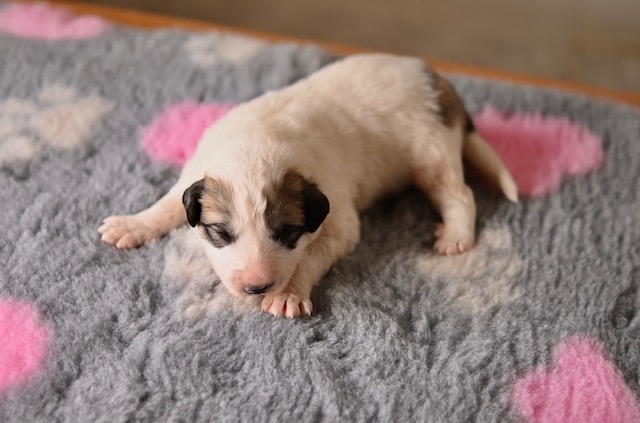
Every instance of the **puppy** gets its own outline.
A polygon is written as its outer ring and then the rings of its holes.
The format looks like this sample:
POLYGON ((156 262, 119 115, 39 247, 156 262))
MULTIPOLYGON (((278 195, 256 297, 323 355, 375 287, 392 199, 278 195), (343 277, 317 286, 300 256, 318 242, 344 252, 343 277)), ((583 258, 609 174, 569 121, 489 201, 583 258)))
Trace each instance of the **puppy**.
POLYGON ((423 191, 441 214, 443 221, 436 229, 435 251, 445 255, 461 254, 474 245, 476 210, 473 195, 463 179, 462 156, 499 187, 508 199, 517 202, 517 188, 510 174, 498 157, 476 132, 461 100, 449 83, 417 59, 381 54, 354 55, 328 66, 309 77, 279 91, 271 92, 237 107, 205 132, 193 156, 183 169, 179 180, 167 194, 151 207, 134 215, 108 217, 98 230, 104 242, 123 249, 141 246, 187 222, 197 230, 208 258, 225 287, 236 296, 263 295, 262 311, 291 318, 312 313, 311 290, 336 261, 353 251, 360 239, 359 212, 384 195, 400 190, 413 183, 423 191))

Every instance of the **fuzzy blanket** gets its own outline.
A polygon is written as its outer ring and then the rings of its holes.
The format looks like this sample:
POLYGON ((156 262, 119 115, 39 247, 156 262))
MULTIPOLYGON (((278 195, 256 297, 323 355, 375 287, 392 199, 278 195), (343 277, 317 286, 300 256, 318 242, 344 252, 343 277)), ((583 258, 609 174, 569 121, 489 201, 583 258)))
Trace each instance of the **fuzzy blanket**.
POLYGON ((353 254, 336 264, 313 292, 314 316, 295 320, 277 319, 228 296, 194 244, 192 231, 182 228, 146 247, 124 252, 101 243, 96 229, 109 214, 136 212, 154 202, 173 184, 204 128, 238 103, 291 83, 337 58, 313 46, 274 44, 215 32, 193 33, 177 30, 142 31, 117 26, 96 17, 77 16, 43 4, 0 4, 0 422, 250 421, 640 422, 640 153, 640 110, 558 92, 452 76, 479 129, 511 168, 524 197, 519 205, 511 204, 471 181, 478 204, 478 243, 470 253, 457 257, 438 257, 430 250, 438 217, 420 192, 411 190, 379 204, 363 215, 361 244, 353 254))

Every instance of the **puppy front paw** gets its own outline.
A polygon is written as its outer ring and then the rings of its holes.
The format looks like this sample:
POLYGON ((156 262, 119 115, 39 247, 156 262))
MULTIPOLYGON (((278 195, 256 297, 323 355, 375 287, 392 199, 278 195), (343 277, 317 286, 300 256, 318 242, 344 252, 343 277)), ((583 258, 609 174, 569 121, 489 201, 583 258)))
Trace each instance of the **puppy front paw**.
POLYGON ((108 244, 114 245, 120 249, 131 249, 145 244, 153 240, 156 236, 155 232, 143 223, 137 218, 133 216, 112 216, 105 219, 102 225, 98 228, 102 241, 108 244))
POLYGON ((265 296, 262 302, 262 311, 273 314, 274 316, 281 317, 295 318, 304 315, 311 315, 313 307, 310 299, 301 297, 297 295, 289 293, 282 293, 278 294, 265 296))
POLYGON ((434 250, 439 254, 444 255, 456 255, 461 254, 471 249, 474 243, 474 235, 468 231, 462 230, 450 230, 442 224, 440 224, 436 227, 435 236, 438 238, 434 246, 434 250))

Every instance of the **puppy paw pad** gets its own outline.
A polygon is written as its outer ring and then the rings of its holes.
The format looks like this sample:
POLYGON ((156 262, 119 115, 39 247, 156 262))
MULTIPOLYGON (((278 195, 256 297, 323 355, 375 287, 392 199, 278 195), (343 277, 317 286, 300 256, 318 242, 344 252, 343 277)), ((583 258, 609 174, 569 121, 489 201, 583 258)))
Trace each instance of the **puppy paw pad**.
POLYGON ((137 247, 147 243, 153 239, 154 235, 153 231, 133 216, 112 216, 103 220, 103 224, 98 229, 98 233, 100 233, 102 241, 108 244, 114 245, 120 249, 129 249, 137 247))
POLYGON ((284 293, 283 294, 271 295, 266 295, 262 302, 262 311, 272 314, 277 317, 295 318, 304 315, 310 315, 312 311, 313 307, 310 299, 303 299, 297 295, 284 293))
POLYGON ((438 238, 434 246, 434 250, 439 254, 444 255, 456 255, 464 253, 468 251, 473 247, 474 241, 474 237, 469 235, 454 233, 448 233, 443 225, 439 225, 436 229, 435 233, 438 238))

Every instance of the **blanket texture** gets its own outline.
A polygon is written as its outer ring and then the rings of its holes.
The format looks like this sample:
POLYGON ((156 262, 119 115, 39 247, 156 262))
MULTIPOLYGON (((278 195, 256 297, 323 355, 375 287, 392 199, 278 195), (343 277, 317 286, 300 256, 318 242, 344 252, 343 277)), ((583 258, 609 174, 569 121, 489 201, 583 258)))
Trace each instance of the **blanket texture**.
POLYGON ((233 300, 218 283, 188 228, 181 228, 146 247, 126 252, 101 243, 96 230, 106 215, 136 212, 156 201, 173 183, 203 130, 234 105, 291 83, 338 58, 311 45, 274 44, 217 32, 192 33, 179 30, 144 31, 120 27, 95 17, 78 16, 44 4, 0 4, 0 422, 248 421, 640 422, 640 110, 552 91, 456 76, 451 77, 484 136, 493 144, 513 172, 523 194, 520 204, 512 205, 469 178, 478 203, 478 243, 472 251, 459 257, 438 257, 431 250, 438 217, 422 194, 412 189, 376 205, 362 216, 362 241, 355 252, 336 264, 313 292, 314 315, 294 321, 260 313, 254 304, 233 300))

